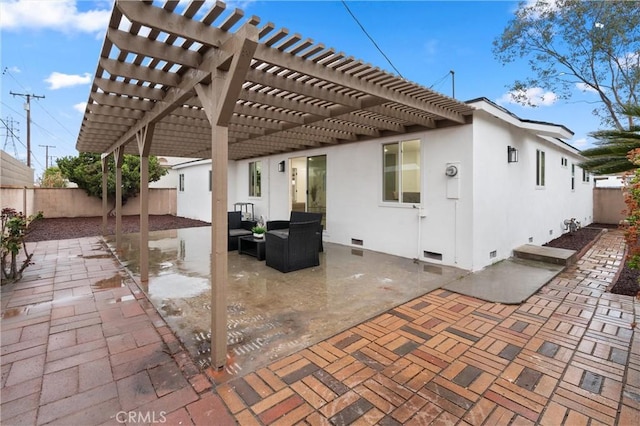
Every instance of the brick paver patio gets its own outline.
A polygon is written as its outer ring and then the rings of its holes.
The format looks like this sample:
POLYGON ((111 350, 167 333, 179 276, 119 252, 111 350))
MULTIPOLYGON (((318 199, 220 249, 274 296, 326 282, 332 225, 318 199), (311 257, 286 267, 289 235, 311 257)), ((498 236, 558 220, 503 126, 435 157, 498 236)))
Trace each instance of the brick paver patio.
MULTIPOLYGON (((2 360, 1 421, 2 425, 35 424, 91 425, 96 424, 303 424, 447 424, 586 424, 640 425, 640 338, 634 327, 640 316, 639 301, 632 297, 613 295, 605 291, 621 264, 624 248, 622 236, 617 230, 604 234, 579 262, 562 273, 521 305, 497 305, 439 289, 241 378, 215 385, 216 371, 200 372, 151 304, 97 238, 36 243, 34 261, 21 282, 2 288, 2 360)), ((518 277, 508 277, 516 286, 518 277)))

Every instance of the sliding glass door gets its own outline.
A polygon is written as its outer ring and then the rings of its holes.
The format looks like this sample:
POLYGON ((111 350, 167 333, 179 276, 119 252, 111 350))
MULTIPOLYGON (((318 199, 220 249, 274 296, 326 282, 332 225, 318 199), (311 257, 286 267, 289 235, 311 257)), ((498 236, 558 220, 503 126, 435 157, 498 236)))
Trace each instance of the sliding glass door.
MULTIPOLYGON (((326 189, 326 155, 306 157, 298 157, 290 160, 291 180, 291 210, 296 211, 304 211, 322 213, 326 215, 327 196, 326 189)), ((323 215, 323 223, 326 222, 323 215)))

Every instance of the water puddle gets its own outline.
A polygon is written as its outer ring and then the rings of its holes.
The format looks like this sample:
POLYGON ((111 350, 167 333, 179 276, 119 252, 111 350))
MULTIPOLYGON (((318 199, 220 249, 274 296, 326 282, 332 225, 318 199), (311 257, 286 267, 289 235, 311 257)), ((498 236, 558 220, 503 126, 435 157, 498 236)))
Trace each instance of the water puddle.
POLYGON ((99 254, 86 256, 82 256, 86 259, 101 259, 110 258, 113 256, 109 253, 102 253, 104 254, 99 254))
POLYGON ((119 275, 115 275, 109 278, 103 279, 91 285, 91 288, 95 290, 103 290, 122 287, 124 286, 124 278, 119 275))
POLYGON ((3 313, 1 317, 5 319, 16 317, 22 314, 27 314, 29 310, 29 306, 25 307, 13 308, 7 310, 3 313))

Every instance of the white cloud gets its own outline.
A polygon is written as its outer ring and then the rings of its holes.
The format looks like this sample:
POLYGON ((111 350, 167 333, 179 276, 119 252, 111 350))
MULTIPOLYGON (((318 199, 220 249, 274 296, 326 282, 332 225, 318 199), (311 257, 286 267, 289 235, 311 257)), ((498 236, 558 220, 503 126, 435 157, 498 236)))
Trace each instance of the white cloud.
POLYGON ((506 103, 511 104, 518 104, 528 106, 552 106, 557 100, 557 96, 554 92, 546 91, 545 93, 544 89, 537 87, 514 91, 503 94, 497 101, 498 104, 502 104, 506 103))
POLYGON ((86 109, 87 103, 88 102, 82 102, 74 105, 73 108, 77 111, 81 113, 84 113, 86 109))
POLYGON ((589 145, 589 141, 585 138, 581 138, 570 142, 575 148, 582 149, 588 146, 589 145))
POLYGON ((97 9, 85 11, 78 10, 77 0, 54 0, 40 1, 16 0, 1 0, 0 5, 0 27, 4 30, 39 29, 48 29, 68 33, 73 32, 94 33, 102 31, 106 28, 111 12, 107 9, 97 9))
POLYGON ((82 75, 77 75, 65 74, 57 72, 52 72, 48 78, 43 81, 49 83, 49 89, 52 90, 80 85, 89 84, 91 81, 91 76, 88 72, 82 75))
POLYGON ((619 59, 619 60, 623 69, 640 68, 640 52, 631 52, 619 59))
POLYGON ((548 13, 556 11, 560 8, 558 5, 557 0, 551 0, 541 3, 537 0, 527 0, 521 7, 525 9, 530 9, 533 11, 532 18, 539 19, 543 13, 548 13))
POLYGON ((576 85, 577 89, 583 92, 598 93, 598 91, 589 85, 586 84, 582 82, 576 83, 576 85))

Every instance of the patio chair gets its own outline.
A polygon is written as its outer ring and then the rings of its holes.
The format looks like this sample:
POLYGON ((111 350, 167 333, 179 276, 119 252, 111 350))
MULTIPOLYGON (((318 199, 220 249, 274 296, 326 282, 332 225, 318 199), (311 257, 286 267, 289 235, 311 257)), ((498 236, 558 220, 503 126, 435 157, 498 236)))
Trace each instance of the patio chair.
POLYGON ((256 225, 256 221, 243 221, 241 216, 242 212, 240 211, 234 211, 232 212, 228 212, 228 251, 238 250, 238 241, 239 237, 252 235, 251 229, 256 225))
POLYGON ((317 239, 319 238, 317 222, 313 221, 307 222, 292 222, 288 229, 283 229, 268 231, 266 234, 265 251, 266 249, 266 265, 276 269, 282 272, 288 272, 320 265, 317 239))
POLYGON ((280 230, 289 228, 290 223, 312 221, 317 223, 318 243, 318 251, 323 253, 323 244, 322 237, 323 229, 322 220, 323 214, 319 213, 295 211, 291 211, 289 220, 274 220, 266 223, 267 231, 274 230, 280 230))

